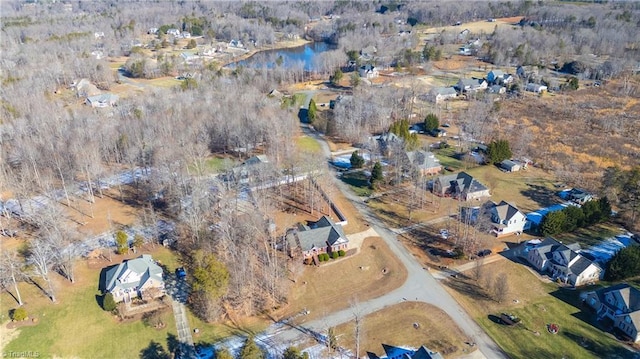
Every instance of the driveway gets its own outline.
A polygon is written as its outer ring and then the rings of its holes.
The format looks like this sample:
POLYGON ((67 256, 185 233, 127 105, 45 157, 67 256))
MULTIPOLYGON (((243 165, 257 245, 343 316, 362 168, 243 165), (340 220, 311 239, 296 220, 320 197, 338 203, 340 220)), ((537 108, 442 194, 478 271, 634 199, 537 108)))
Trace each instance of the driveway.
POLYGON ((165 277, 165 288, 167 293, 172 299, 172 307, 176 324, 178 339, 180 343, 180 348, 181 358, 195 358, 196 356, 195 349, 190 327, 187 316, 187 310, 185 304, 189 294, 189 287, 187 281, 176 277, 175 274, 167 274, 165 277))

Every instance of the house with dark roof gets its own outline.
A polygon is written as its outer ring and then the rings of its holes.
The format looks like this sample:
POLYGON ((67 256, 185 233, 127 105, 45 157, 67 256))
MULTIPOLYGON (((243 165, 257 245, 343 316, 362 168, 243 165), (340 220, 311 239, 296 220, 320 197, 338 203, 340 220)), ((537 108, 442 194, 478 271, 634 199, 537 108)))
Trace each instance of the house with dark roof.
POLYGON ((390 345, 382 344, 385 354, 381 356, 375 355, 377 354, 371 352, 367 352, 368 359, 443 359, 443 357, 440 353, 431 351, 430 349, 425 346, 421 346, 420 348, 416 349, 390 345))
POLYGON ((519 234, 523 232, 526 221, 526 216, 514 206, 503 200, 499 204, 495 204, 491 209, 491 219, 494 224, 492 231, 497 237, 505 236, 513 234, 519 234))
POLYGON ((310 223, 307 225, 299 224, 296 228, 289 230, 285 238, 288 252, 291 257, 295 257, 300 253, 304 259, 311 258, 317 258, 317 254, 336 252, 342 250, 347 250, 349 241, 343 230, 342 225, 336 223, 327 216, 323 216, 318 221, 310 223))
POLYGON ((367 64, 361 66, 358 71, 361 78, 371 79, 373 78, 377 78, 379 75, 378 69, 373 65, 371 64, 367 64))
POLYGON ((551 276, 553 280, 559 280, 564 283, 569 284, 575 287, 598 281, 602 273, 602 269, 594 262, 579 253, 580 248, 579 244, 565 245, 552 238, 546 238, 544 241, 530 249, 526 253, 526 258, 531 265, 541 273, 547 273, 551 276))
POLYGON ((568 200, 575 203, 579 205, 583 205, 585 203, 594 199, 594 196, 590 193, 584 190, 576 188, 571 188, 573 189, 563 191, 559 194, 561 198, 568 200))
POLYGON ((137 258, 124 261, 118 265, 107 268, 104 278, 104 282, 99 285, 104 293, 111 293, 116 302, 124 301, 129 302, 136 297, 142 298, 146 296, 151 296, 155 297, 164 295, 164 289, 163 270, 147 253, 137 258))
POLYGON ((415 151, 406 152, 406 155, 411 167, 416 170, 422 175, 433 175, 438 173, 443 169, 439 161, 433 153, 427 151, 417 150, 415 151))
POLYGON ((483 197, 489 197, 490 195, 489 189, 484 185, 465 172, 461 172, 457 174, 447 175, 438 177, 434 180, 433 185, 432 192, 437 195, 443 197, 450 197, 465 201, 475 199, 479 199, 483 197))
POLYGON ((640 341, 640 290, 625 283, 585 293, 581 295, 585 303, 595 310, 599 321, 612 321, 613 327, 621 331, 635 342, 640 341))

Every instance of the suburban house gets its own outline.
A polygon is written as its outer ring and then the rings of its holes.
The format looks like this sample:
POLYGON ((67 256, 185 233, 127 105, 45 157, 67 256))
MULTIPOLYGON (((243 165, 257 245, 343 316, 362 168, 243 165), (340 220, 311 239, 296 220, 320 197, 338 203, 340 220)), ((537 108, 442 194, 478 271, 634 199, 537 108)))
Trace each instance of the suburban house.
POLYGON ((393 149, 400 147, 404 140, 392 132, 388 131, 374 138, 377 140, 380 151, 383 155, 389 155, 393 149))
POLYGON ((106 270, 104 283, 101 284, 103 292, 112 294, 116 302, 124 301, 129 302, 136 297, 142 298, 146 296, 158 297, 164 295, 164 288, 163 271, 161 267, 155 263, 150 255, 145 254, 137 258, 127 260, 118 265, 110 267, 106 270))
POLYGON ((232 39, 228 44, 228 47, 231 48, 244 48, 244 44, 239 40, 232 39))
POLYGON ((177 37, 180 35, 180 30, 173 28, 169 28, 171 29, 167 29, 166 33, 167 35, 171 35, 177 37))
POLYGON ((501 70, 491 70, 487 75, 487 81, 491 84, 499 84, 504 79, 505 73, 501 70))
POLYGON ((292 258, 298 254, 302 254, 303 259, 312 258, 316 261, 318 254, 336 252, 342 250, 347 250, 349 241, 344 232, 341 224, 337 224, 327 216, 323 216, 316 222, 310 223, 307 225, 299 224, 296 228, 289 230, 285 237, 288 253, 292 258))
POLYGON ((78 81, 71 84, 71 87, 75 89, 78 97, 85 97, 98 95, 102 92, 98 88, 87 79, 83 78, 78 81))
POLYGON ((497 85, 488 86, 487 92, 493 94, 502 94, 506 93, 506 88, 503 86, 495 84, 497 85))
POLYGON ((516 172, 520 170, 522 168, 520 164, 514 161, 510 160, 505 160, 500 163, 500 168, 505 171, 508 172, 516 172))
POLYGON ((433 153, 426 151, 418 150, 414 151, 406 152, 406 155, 412 167, 418 171, 422 175, 433 175, 438 173, 443 169, 439 161, 433 153))
POLYGON ((542 273, 548 273, 555 280, 559 280, 566 284, 570 284, 575 287, 598 281, 603 270, 592 261, 578 253, 579 248, 579 244, 569 245, 565 245, 552 238, 548 238, 543 241, 526 252, 526 258, 533 267, 542 273))
POLYGON ((570 201, 579 205, 583 205, 585 203, 594 199, 593 195, 583 190, 576 188, 571 189, 560 192, 560 197, 566 200, 570 201))
POLYGON ((85 103, 90 106, 95 108, 98 107, 111 107, 115 106, 119 98, 117 95, 108 93, 87 97, 85 103))
POLYGON ((547 86, 539 84, 532 83, 528 83, 525 88, 526 92, 527 91, 538 93, 546 92, 548 90, 547 87, 547 86))
POLYGON ((425 346, 421 346, 421 347, 417 349, 394 346, 383 344, 382 345, 386 355, 380 356, 370 352, 366 352, 369 359, 444 359, 440 353, 431 351, 430 349, 425 346))
POLYGON ((474 92, 486 89, 488 86, 488 82, 483 79, 468 79, 464 78, 459 80, 455 86, 459 92, 474 92))
POLYGON ((240 183, 248 183, 251 177, 255 177, 259 174, 264 174, 267 169, 269 162, 269 158, 265 155, 259 155, 250 157, 246 160, 240 165, 230 169, 223 177, 224 180, 233 182, 236 181, 240 183))
POLYGON ((456 98, 458 94, 456 90, 452 87, 437 87, 430 91, 428 98, 431 102, 438 103, 450 99, 456 98))
POLYGON ((472 54, 472 50, 471 48, 467 46, 464 46, 459 48, 459 54, 465 56, 471 56, 472 54))
POLYGON ((369 79, 376 78, 379 76, 379 72, 375 66, 370 64, 367 64, 360 67, 358 72, 360 77, 363 78, 369 79))
POLYGON ((433 182, 433 186, 432 190, 434 194, 443 197, 450 197, 462 200, 468 200, 477 199, 490 196, 489 189, 464 171, 457 174, 448 175, 437 177, 433 182))
POLYGON ((586 293, 582 295, 584 302, 595 310, 598 318, 598 320, 611 321, 614 328, 618 329, 633 340, 632 341, 636 342, 640 341, 640 290, 625 283, 622 283, 617 285, 586 293))
POLYGON ((498 237, 514 234, 519 234, 523 232, 526 221, 526 216, 514 206, 503 200, 498 204, 494 205, 491 209, 491 220, 495 225, 491 232, 498 237))

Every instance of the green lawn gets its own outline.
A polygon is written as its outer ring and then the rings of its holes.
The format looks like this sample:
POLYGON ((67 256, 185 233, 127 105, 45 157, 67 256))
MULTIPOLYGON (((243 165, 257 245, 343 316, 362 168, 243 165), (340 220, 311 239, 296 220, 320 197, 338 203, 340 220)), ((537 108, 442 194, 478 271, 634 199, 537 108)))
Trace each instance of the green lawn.
POLYGON ((211 174, 218 173, 226 169, 233 167, 236 163, 235 161, 229 158, 211 157, 203 161, 202 168, 198 168, 195 164, 189 165, 189 170, 194 173, 198 173, 202 175, 207 174, 211 174))
POLYGON ((361 196, 370 196, 373 191, 369 188, 369 184, 368 182, 369 178, 364 172, 360 171, 354 171, 352 172, 346 172, 341 176, 341 180, 349 185, 356 195, 361 196))
POLYGON ((310 137, 306 136, 301 136, 296 139, 297 145, 300 150, 304 152, 319 153, 321 152, 321 147, 319 143, 314 139, 310 137))
POLYGON ((454 156, 456 152, 455 148, 449 147, 450 148, 434 150, 434 153, 437 159, 439 159, 440 163, 443 167, 450 167, 454 169, 458 169, 463 168, 464 164, 454 156))
MULTIPOLYGON (((164 313, 164 320, 167 325, 164 329, 159 330, 145 326, 141 321, 121 324, 109 313, 103 311, 96 302, 97 287, 93 285, 86 285, 76 287, 68 287, 69 293, 61 297, 58 304, 47 303, 33 309, 27 304, 28 311, 39 318, 39 323, 34 326, 21 328, 19 336, 7 345, 5 352, 12 352, 30 351, 39 352, 41 358, 62 357, 101 358, 115 358, 138 357, 140 352, 153 341, 163 346, 164 350, 168 351, 167 339, 172 335, 177 335, 173 313, 170 309, 164 313)), ((96 274, 95 283, 97 284, 98 278, 96 274)), ((30 302, 28 296, 25 301, 30 302)))
POLYGON ((565 233, 553 236, 557 239, 563 242, 571 243, 578 242, 583 248, 586 247, 598 244, 603 240, 622 233, 622 231, 616 226, 609 223, 604 223, 585 228, 581 228, 572 233, 565 233))
MULTIPOLYGON (((588 318, 579 309, 549 294, 524 307, 508 311, 522 319, 521 324, 516 326, 508 326, 496 323, 487 316, 476 319, 485 330, 510 357, 517 358, 626 358, 630 353, 624 348, 610 335, 603 332, 583 320, 588 318), (560 329, 558 334, 552 334, 548 332, 546 326, 550 323, 555 323, 559 325, 560 329)), ((569 294, 563 293, 558 295, 565 297, 578 296, 575 290, 569 294)))

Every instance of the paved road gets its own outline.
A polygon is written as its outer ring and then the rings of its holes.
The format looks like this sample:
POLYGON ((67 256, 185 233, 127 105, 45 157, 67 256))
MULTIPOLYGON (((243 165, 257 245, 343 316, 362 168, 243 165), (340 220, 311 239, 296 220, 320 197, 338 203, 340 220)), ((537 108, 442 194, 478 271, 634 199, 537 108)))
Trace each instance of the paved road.
MULTIPOLYGON (((467 340, 476 344, 485 358, 508 358, 495 343, 472 319, 438 282, 400 242, 396 237, 368 207, 361 199, 353 194, 344 183, 331 176, 338 187, 348 199, 352 201, 356 208, 370 225, 389 246, 392 251, 406 266, 408 273, 407 281, 399 288, 383 296, 359 304, 359 315, 365 315, 405 300, 416 300, 434 305, 446 312, 464 333, 468 336, 467 340)), ((321 319, 303 323, 302 327, 318 332, 325 332, 327 328, 353 320, 354 314, 352 308, 341 311, 335 312, 321 319)), ((317 139, 328 159, 331 155, 328 145, 319 135, 305 127, 302 127, 306 134, 317 139)), ((284 339, 288 335, 297 335, 296 330, 280 329, 284 339)))

